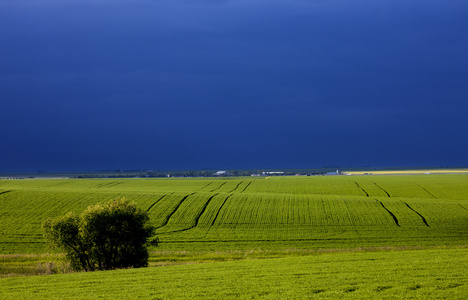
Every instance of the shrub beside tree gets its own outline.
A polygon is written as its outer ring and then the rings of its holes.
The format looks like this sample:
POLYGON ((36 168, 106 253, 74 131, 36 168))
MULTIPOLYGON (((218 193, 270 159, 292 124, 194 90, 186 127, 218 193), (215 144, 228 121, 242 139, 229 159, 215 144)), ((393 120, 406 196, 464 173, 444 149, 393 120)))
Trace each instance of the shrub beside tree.
POLYGON ((49 218, 42 223, 45 240, 54 248, 64 251, 74 270, 92 271, 134 267, 135 268, 148 266, 148 253, 147 246, 152 245, 157 246, 157 240, 154 236, 156 228, 150 224, 148 214, 137 208, 134 202, 130 202, 124 198, 120 198, 90 206, 79 215, 71 213, 55 218, 49 218))

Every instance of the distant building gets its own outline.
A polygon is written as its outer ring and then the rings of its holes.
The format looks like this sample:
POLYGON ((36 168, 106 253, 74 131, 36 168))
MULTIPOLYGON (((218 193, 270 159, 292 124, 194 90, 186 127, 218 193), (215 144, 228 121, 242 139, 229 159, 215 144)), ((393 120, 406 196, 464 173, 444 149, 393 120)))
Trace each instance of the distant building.
POLYGON ((342 173, 338 170, 335 171, 337 172, 328 172, 324 175, 339 175, 342 173))
POLYGON ((213 174, 216 176, 222 176, 227 175, 227 171, 217 171, 217 172, 213 174))
POLYGON ((262 175, 265 176, 271 176, 271 175, 275 176, 279 176, 284 175, 284 172, 262 172, 262 175))

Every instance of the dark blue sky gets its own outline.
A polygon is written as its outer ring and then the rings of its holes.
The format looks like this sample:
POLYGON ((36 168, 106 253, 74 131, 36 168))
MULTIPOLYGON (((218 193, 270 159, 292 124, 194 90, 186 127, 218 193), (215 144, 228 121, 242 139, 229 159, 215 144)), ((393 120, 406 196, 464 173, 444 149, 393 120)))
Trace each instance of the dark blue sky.
POLYGON ((0 171, 67 171, 96 169, 301 168, 310 168, 328 165, 353 166, 468 166, 468 2, 459 0, 446 1, 426 0, 339 0, 335 1, 277 0, 188 1, 168 0, 66 0, 0 0, 0 171))

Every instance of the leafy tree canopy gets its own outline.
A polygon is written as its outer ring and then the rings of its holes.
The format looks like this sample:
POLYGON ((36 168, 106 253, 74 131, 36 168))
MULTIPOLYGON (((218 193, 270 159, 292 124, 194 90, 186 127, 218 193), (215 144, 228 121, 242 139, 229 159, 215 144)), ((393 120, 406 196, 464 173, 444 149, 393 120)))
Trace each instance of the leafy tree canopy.
POLYGON ((130 202, 123 198, 90 206, 79 215, 71 213, 55 218, 50 218, 44 221, 42 225, 45 239, 52 247, 66 252, 67 257, 75 270, 91 271, 133 267, 144 267, 148 265, 148 256, 147 245, 157 245, 157 239, 153 238, 156 229, 149 222, 149 218, 147 213, 137 208, 134 202, 130 202))

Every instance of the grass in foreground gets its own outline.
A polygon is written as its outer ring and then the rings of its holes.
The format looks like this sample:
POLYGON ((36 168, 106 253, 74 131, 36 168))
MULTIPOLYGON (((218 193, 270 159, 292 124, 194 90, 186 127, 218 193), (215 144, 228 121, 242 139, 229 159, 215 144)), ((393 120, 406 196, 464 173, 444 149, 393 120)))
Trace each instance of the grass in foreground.
MULTIPOLYGON (((468 249, 466 245, 458 246, 417 247, 372 247, 368 248, 330 249, 285 249, 281 250, 267 249, 236 250, 202 251, 170 251, 164 250, 151 252, 149 259, 149 267, 159 267, 189 264, 194 264, 248 260, 309 256, 314 256, 323 254, 338 253, 375 252, 417 250, 468 249)), ((59 274, 74 273, 69 262, 67 262, 63 253, 49 254, 12 254, 0 255, 0 278, 59 274)))
POLYGON ((293 299, 316 298, 392 299, 397 298, 410 298, 433 299, 439 298, 466 299, 468 295, 468 275, 465 270, 468 263, 468 249, 440 249, 436 250, 325 253, 320 255, 257 260, 249 260, 159 267, 155 268, 135 269, 101 272, 65 274, 59 275, 7 278, 0 279, 0 298, 7 299, 24 298, 45 299, 138 298, 169 299, 249 299, 254 298, 271 299, 286 298, 293 299))

